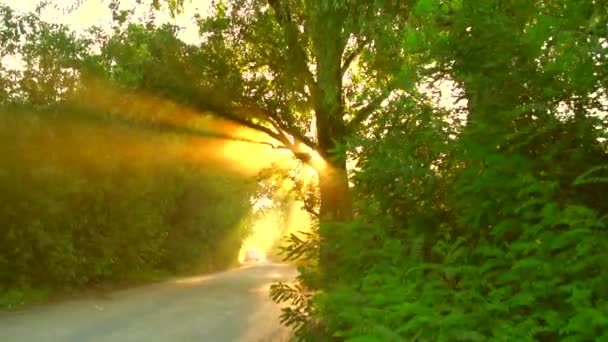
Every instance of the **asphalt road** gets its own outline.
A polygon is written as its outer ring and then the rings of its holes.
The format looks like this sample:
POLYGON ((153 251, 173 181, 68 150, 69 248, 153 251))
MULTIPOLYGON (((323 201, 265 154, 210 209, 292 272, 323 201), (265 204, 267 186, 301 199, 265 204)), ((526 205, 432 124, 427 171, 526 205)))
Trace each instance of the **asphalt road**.
POLYGON ((55 342, 145 341, 150 342, 164 341, 173 342, 199 341, 210 342, 277 342, 288 341, 289 330, 279 325, 280 308, 268 298, 269 285, 277 281, 292 281, 297 273, 291 266, 269 263, 248 266, 214 275, 180 279, 111 293, 103 298, 83 299, 0 314, 0 342, 55 342))

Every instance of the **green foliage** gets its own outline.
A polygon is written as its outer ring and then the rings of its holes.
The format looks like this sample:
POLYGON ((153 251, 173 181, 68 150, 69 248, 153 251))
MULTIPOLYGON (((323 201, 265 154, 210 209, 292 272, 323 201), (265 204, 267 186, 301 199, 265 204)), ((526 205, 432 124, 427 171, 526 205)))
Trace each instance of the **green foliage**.
POLYGON ((65 113, 60 107, 50 111, 4 110, 0 127, 0 153, 4 167, 0 173, 2 205, 0 211, 0 288, 2 301, 8 308, 31 299, 37 289, 50 289, 56 291, 111 282, 136 281, 149 278, 150 274, 161 272, 211 271, 225 268, 236 262, 241 244, 249 233, 246 217, 250 210, 249 198, 254 185, 239 175, 205 163, 193 163, 183 159, 188 146, 183 138, 122 126, 108 119, 103 123, 75 119, 78 113, 65 113))
POLYGON ((12 309, 21 307, 21 306, 29 304, 43 301, 49 298, 50 292, 48 289, 40 288, 33 289, 29 288, 23 288, 19 289, 11 289, 7 291, 0 292, 0 308, 12 309))
POLYGON ((320 288, 320 269, 318 264, 320 243, 318 231, 314 230, 310 232, 303 232, 293 233, 285 237, 284 244, 280 248, 285 261, 293 261, 299 264, 298 268, 299 274, 294 283, 290 284, 284 283, 277 283, 270 286, 270 298, 276 302, 288 304, 282 310, 280 318, 281 323, 293 329, 297 340, 318 340, 324 337, 321 333, 323 323, 319 319, 319 311, 316 303, 312 300, 315 294, 320 288))
POLYGON ((150 95, 150 89, 160 90, 157 95, 165 97, 178 93, 173 85, 201 75, 179 62, 184 53, 197 55, 177 38, 177 28, 169 25, 157 28, 152 25, 131 23, 128 12, 120 12, 117 0, 109 3, 116 22, 110 33, 95 27, 77 34, 65 26, 47 23, 40 19, 40 12, 21 14, 0 5, 0 59, 18 57, 22 65, 0 65, 0 161, 3 166, 0 174, 0 307, 13 307, 34 298, 42 290, 50 292, 108 283, 152 279, 170 273, 224 269, 236 262, 241 243, 250 232, 250 198, 256 185, 239 173, 229 171, 223 164, 192 157, 193 144, 204 151, 207 145, 196 139, 206 135, 198 129, 205 124, 184 119, 176 105, 150 95))
POLYGON ((241 243, 249 233, 246 218, 250 210, 249 197, 252 193, 252 184, 236 173, 227 172, 222 166, 188 160, 190 142, 175 129, 168 131, 155 121, 162 108, 141 117, 129 117, 139 103, 115 102, 104 108, 103 102, 112 101, 111 93, 92 80, 121 82, 124 86, 118 91, 145 89, 145 74, 153 65, 166 64, 168 56, 162 55, 152 61, 148 50, 162 51, 176 41, 173 28, 165 27, 151 33, 139 26, 128 26, 126 35, 116 33, 110 41, 99 30, 91 29, 88 35, 77 35, 66 27, 45 23, 35 14, 17 15, 6 7, 0 7, 5 25, 1 30, 2 55, 21 54, 24 64, 22 69, 1 68, 0 77, 8 92, 0 97, 0 152, 3 168, 0 172, 1 205, 0 232, 0 289, 3 306, 10 307, 32 298, 39 289, 61 290, 118 281, 134 281, 156 273, 217 270, 235 263, 241 243), (99 44, 103 52, 98 55, 92 52, 91 44, 99 44), (87 97, 87 92, 96 92, 94 97, 87 97), (117 68, 109 68, 113 61, 117 68))
MULTIPOLYGON (((467 2, 459 0, 377 1, 277 1, 263 2, 241 0, 217 3, 211 17, 196 16, 203 40, 195 47, 178 41, 176 27, 129 23, 122 13, 110 38, 93 29, 86 37, 76 37, 65 28, 42 23, 35 15, 19 17, 2 7, 5 25, 0 42, 5 51, 24 54, 26 71, 1 70, 2 102, 40 108, 67 100, 93 76, 116 83, 127 94, 142 91, 224 117, 268 134, 305 161, 302 144, 317 151, 333 168, 344 169, 345 155, 357 160, 357 169, 350 173, 353 189, 341 188, 342 194, 319 199, 311 189, 299 189, 298 196, 312 213, 329 202, 333 207, 319 212, 338 213, 351 190, 357 215, 352 223, 330 224, 322 218, 311 234, 290 235, 283 250, 287 258, 300 259, 298 282, 272 286, 272 299, 289 304, 281 318, 301 340, 396 341, 602 341, 608 339, 608 274, 605 266, 608 250, 606 191, 608 67, 608 9, 603 1, 550 0, 546 1, 502 0, 467 2), (442 84, 450 84, 461 105, 455 108, 437 102, 442 84), (36 28, 24 44, 23 27, 36 28), (98 54, 90 49, 93 42, 102 48, 98 54), (316 134, 306 133, 314 122, 316 134)), ((1 216, 10 224, 2 225, 0 269, 6 269, 1 283, 24 289, 35 279, 76 284, 113 278, 140 266, 178 270, 184 263, 224 254, 212 240, 225 238, 226 245, 236 245, 244 229, 231 229, 239 220, 226 221, 222 216, 239 217, 246 207, 241 197, 226 197, 219 189, 229 185, 190 165, 167 166, 157 160, 137 167, 98 148, 85 152, 100 157, 81 169, 73 165, 82 159, 47 153, 45 162, 17 150, 2 154, 10 166, 0 172, 0 179, 11 199, 1 216)), ((33 132, 30 128, 5 132, 13 141, 30 142, 30 136, 14 136, 16 132, 33 132)), ((66 133, 34 129, 49 140, 66 133)), ((21 124, 37 126, 38 116, 22 118, 21 124)), ((183 1, 166 1, 172 10, 180 10, 183 1)))
MULTIPOLYGON (((454 80, 467 104, 465 108, 445 109, 416 91, 387 105, 382 115, 373 117, 364 136, 351 137, 350 146, 359 168, 352 174, 358 217, 352 224, 320 231, 338 262, 306 282, 317 281, 318 290, 305 306, 314 309, 314 316, 306 322, 323 321, 315 326, 322 337, 299 334, 299 338, 312 340, 385 341, 601 341, 608 338, 607 273, 605 265, 608 243, 605 162, 608 158, 606 146, 606 60, 608 46, 597 33, 606 31, 606 5, 565 1, 550 2, 496 1, 478 3, 418 1, 408 20, 414 31, 405 30, 404 48, 413 53, 407 68, 418 72, 401 74, 412 82, 454 80)), ((292 250, 304 243, 293 240, 292 250)))
MULTIPOLYGON (((600 340, 606 337, 608 313, 605 299, 608 275, 603 264, 607 257, 608 235, 606 228, 606 209, 603 203, 582 204, 588 193, 556 182, 563 174, 545 171, 559 156, 550 156, 545 164, 534 171, 527 159, 508 149, 502 153, 485 156, 493 158, 489 165, 474 165, 454 170, 428 171, 409 178, 410 192, 376 192, 373 201, 368 196, 360 202, 361 219, 370 221, 353 224, 340 235, 335 254, 342 256, 331 282, 323 286, 324 292, 313 299, 332 336, 345 340, 490 341, 577 341, 600 340), (425 197, 407 201, 414 194, 434 194, 433 201, 426 202, 425 197), (426 180, 416 187, 418 177, 426 180), (450 172, 457 172, 458 178, 450 177, 450 172)), ((410 159, 377 154, 385 164, 384 170, 372 168, 358 173, 359 189, 373 188, 385 175, 389 180, 384 185, 393 185, 391 173, 405 174, 398 166, 412 165, 410 159)), ((389 140, 384 143, 396 150, 404 150, 400 143, 389 140)), ((594 190, 603 194, 606 187, 594 190)))

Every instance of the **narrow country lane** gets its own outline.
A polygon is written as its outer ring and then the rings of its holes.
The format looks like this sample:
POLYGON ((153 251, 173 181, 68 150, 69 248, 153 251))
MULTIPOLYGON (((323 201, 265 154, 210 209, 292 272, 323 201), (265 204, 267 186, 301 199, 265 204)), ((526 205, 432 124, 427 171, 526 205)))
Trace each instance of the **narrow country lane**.
POLYGON ((277 281, 292 281, 297 273, 292 267, 280 264, 262 263, 208 276, 187 278, 115 292, 102 299, 86 299, 28 309, 22 311, 0 314, 0 342, 86 342, 159 341, 176 342, 189 341, 222 342, 226 341, 259 342, 288 341, 289 330, 279 324, 280 308, 268 298, 269 285, 277 281))

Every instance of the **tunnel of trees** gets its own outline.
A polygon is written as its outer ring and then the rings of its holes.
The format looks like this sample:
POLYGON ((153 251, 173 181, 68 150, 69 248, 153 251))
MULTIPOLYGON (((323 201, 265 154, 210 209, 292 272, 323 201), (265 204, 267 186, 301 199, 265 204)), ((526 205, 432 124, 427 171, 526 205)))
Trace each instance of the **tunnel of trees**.
POLYGON ((65 27, 43 23, 36 14, 18 15, 3 7, 0 37, 3 55, 20 53, 26 66, 19 70, 1 69, 3 119, 7 166, 0 173, 3 191, 0 261, 2 283, 17 289, 42 276, 50 282, 78 284, 121 276, 134 266, 171 269, 202 257, 174 247, 193 235, 210 247, 197 253, 223 253, 217 242, 238 243, 244 232, 235 228, 248 209, 248 198, 255 189, 242 180, 226 179, 218 163, 187 163, 180 157, 188 145, 175 138, 178 121, 183 134, 198 135, 197 126, 182 125, 175 108, 188 108, 266 134, 272 147, 290 150, 295 158, 316 170, 318 182, 301 184, 292 170, 272 166, 262 175, 264 190, 271 193, 285 177, 295 179, 295 193, 317 224, 310 233, 289 236, 284 247, 285 256, 300 258, 298 284, 276 284, 270 293, 276 301, 289 303, 282 317, 304 341, 599 341, 608 339, 608 117, 608 4, 603 0, 491 0, 474 2, 459 0, 311 1, 251 0, 216 1, 208 14, 187 13, 187 1, 152 1, 150 14, 165 10, 194 16, 201 38, 196 44, 183 42, 176 26, 135 21, 119 1, 108 1, 115 18, 111 33, 96 29, 77 35, 65 27), (121 142, 107 133, 136 128, 144 135, 157 132, 146 157, 134 164, 127 151, 107 147, 121 142), (130 106, 129 94, 168 101, 163 113, 150 114, 157 104, 141 109, 148 114, 174 119, 152 124, 136 115, 119 120, 98 111, 123 111, 130 106), (91 141, 85 126, 91 120, 106 120, 113 130, 102 131, 99 144, 91 141), (91 159, 57 153, 52 142, 67 135, 65 140, 91 159), (105 89, 117 90, 125 102, 91 106, 105 89), (33 139, 44 139, 48 151, 34 155, 19 153, 33 139), (60 123, 67 118, 78 118, 82 128, 66 131, 60 123))

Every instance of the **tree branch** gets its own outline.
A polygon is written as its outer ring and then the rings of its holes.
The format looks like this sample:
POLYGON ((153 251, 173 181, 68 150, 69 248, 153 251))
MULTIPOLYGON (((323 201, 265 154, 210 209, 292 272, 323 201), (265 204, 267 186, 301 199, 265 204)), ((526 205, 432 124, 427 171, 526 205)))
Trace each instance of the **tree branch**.
POLYGON ((256 112, 257 116, 267 121, 274 126, 278 134, 283 136, 284 139, 289 140, 286 135, 290 135, 296 140, 294 141, 302 143, 311 149, 316 150, 319 148, 312 140, 308 138, 301 132, 299 128, 292 125, 285 124, 277 115, 262 108, 254 104, 249 105, 247 110, 252 112, 256 112))
POLYGON ((305 203, 303 207, 302 207, 305 211, 311 215, 316 218, 319 218, 320 216, 319 212, 317 211, 308 204, 305 203))
POLYGON ((347 130, 348 132, 352 132, 375 111, 380 108, 382 102, 388 98, 394 90, 398 89, 396 82, 392 82, 382 93, 373 100, 366 106, 358 110, 355 114, 352 120, 348 123, 347 130))
POLYGON ((250 121, 241 117, 234 115, 227 111, 218 111, 217 109, 213 109, 208 111, 210 111, 220 117, 232 122, 257 131, 261 132, 278 141, 285 144, 282 137, 279 133, 274 131, 269 128, 256 123, 250 121))
POLYGON ((306 52, 300 44, 299 33, 298 29, 292 20, 291 12, 281 2, 281 0, 268 0, 268 4, 275 12, 278 23, 283 29, 287 43, 288 50, 292 52, 292 57, 295 59, 294 64, 304 77, 304 82, 310 89, 313 95, 315 94, 316 84, 313 75, 308 67, 308 60, 306 52))
POLYGON ((283 145, 276 145, 270 142, 263 141, 250 139, 227 134, 208 131, 201 131, 199 130, 180 127, 176 125, 170 124, 163 124, 158 128, 164 129, 171 132, 178 133, 195 137, 215 139, 235 141, 247 143, 256 144, 267 145, 274 149, 289 148, 283 145))
POLYGON ((348 70, 353 61, 358 57, 363 50, 365 48, 366 44, 365 42, 359 42, 359 43, 346 57, 341 67, 341 77, 344 77, 345 74, 348 70))
MULTIPOLYGON (((307 152, 303 152, 297 148, 297 143, 299 142, 303 143, 313 150, 317 150, 316 145, 304 136, 299 138, 299 132, 292 133, 287 126, 286 130, 278 128, 276 132, 264 126, 252 122, 237 115, 232 114, 228 109, 220 110, 217 107, 212 109, 206 109, 219 117, 240 125, 244 126, 263 133, 283 144, 284 145, 275 145, 271 143, 267 143, 256 141, 258 143, 266 144, 276 149, 289 149, 297 159, 314 168, 312 161, 312 155, 307 152), (294 135, 296 143, 292 144, 286 134, 294 135)), ((270 123, 279 127, 284 127, 281 124, 275 123, 271 120, 265 119, 270 123)), ((272 116, 268 116, 270 119, 272 116)))

